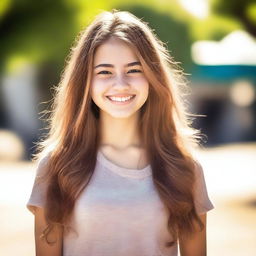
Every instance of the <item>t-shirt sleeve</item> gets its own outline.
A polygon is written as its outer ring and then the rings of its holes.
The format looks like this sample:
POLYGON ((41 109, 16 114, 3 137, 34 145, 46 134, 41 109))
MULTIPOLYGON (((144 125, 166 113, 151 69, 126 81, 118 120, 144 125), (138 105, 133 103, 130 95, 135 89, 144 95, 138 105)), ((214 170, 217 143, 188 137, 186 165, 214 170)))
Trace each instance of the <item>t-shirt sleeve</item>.
POLYGON ((47 170, 46 165, 49 158, 49 154, 39 160, 39 161, 36 168, 36 175, 34 181, 33 188, 32 186, 32 191, 30 195, 30 197, 26 205, 26 206, 34 215, 36 207, 39 207, 44 208, 46 199, 47 185, 45 181, 43 181, 42 177, 46 172, 47 170))
POLYGON ((198 161, 196 161, 195 166, 195 177, 194 196, 194 200, 196 211, 198 215, 203 214, 212 209, 214 209, 214 206, 209 198, 208 194, 205 180, 203 167, 201 165, 198 161))

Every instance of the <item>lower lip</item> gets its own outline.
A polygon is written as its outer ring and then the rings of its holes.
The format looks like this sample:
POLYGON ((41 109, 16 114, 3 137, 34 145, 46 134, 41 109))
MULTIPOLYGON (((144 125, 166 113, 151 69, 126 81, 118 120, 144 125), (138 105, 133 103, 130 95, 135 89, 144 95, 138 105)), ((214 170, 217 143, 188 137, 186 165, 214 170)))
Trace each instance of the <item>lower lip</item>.
POLYGON ((126 101, 113 101, 107 97, 108 100, 112 103, 116 105, 126 105, 130 103, 134 100, 136 96, 135 96, 130 99, 126 101))

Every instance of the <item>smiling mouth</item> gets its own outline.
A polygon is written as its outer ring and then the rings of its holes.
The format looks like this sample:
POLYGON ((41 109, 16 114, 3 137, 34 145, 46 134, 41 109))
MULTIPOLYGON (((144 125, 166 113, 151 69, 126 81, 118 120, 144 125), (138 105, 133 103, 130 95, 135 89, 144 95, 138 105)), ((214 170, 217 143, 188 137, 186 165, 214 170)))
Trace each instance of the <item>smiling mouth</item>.
POLYGON ((134 99, 136 95, 132 95, 124 97, 110 96, 106 96, 111 102, 118 103, 126 103, 130 102, 134 99))

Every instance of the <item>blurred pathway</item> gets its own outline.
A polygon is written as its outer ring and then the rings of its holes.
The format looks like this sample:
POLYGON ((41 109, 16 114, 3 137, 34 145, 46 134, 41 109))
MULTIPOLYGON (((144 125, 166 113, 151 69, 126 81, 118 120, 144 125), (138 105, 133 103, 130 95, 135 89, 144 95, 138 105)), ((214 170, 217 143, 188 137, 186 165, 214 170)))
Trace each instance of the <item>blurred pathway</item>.
MULTIPOLYGON (((256 144, 252 144, 230 145, 201 150, 197 155, 204 169, 204 173, 208 189, 208 195, 216 208, 208 212, 207 224, 208 250, 208 256, 256 256, 256 144)), ((30 194, 35 174, 35 167, 31 162, 9 163, 0 162, 0 217, 1 221, 0 238, 0 255, 7 256, 34 256, 33 215, 27 210, 25 206, 30 194)))

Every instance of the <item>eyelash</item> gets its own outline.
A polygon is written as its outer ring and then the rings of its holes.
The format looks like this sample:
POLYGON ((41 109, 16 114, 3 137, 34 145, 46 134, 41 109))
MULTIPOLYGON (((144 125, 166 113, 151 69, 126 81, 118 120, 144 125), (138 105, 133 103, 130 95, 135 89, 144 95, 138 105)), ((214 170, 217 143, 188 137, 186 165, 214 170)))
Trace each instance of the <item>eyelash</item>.
MULTIPOLYGON (((133 69, 128 71, 137 71, 135 72, 131 72, 134 73, 142 73, 142 71, 137 69, 133 69)), ((96 74, 110 74, 108 73, 101 73, 104 72, 111 72, 109 71, 101 71, 98 73, 96 74)))
POLYGON ((131 72, 134 73, 141 73, 142 71, 138 69, 133 69, 128 71, 137 71, 135 72, 131 72))

